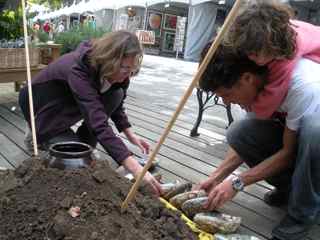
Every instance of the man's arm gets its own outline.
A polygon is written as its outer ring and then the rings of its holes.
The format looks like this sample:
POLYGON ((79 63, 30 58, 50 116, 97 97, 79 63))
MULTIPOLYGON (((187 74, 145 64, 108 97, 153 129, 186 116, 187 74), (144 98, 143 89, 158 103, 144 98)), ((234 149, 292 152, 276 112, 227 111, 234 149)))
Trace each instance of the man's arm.
POLYGON ((203 189, 209 192, 217 185, 221 182, 233 172, 236 168, 240 166, 243 162, 239 155, 230 147, 229 148, 225 158, 222 163, 218 166, 218 168, 211 173, 208 179, 196 186, 195 189, 203 189))
POLYGON ((244 184, 246 186, 265 179, 274 175, 289 167, 292 163, 295 155, 297 142, 297 136, 295 131, 293 131, 286 127, 284 131, 283 138, 283 147, 276 153, 262 162, 256 166, 240 174, 240 177, 244 184))
POLYGON ((225 158, 215 171, 210 174, 209 178, 215 179, 216 182, 219 183, 221 182, 227 177, 237 168, 243 163, 243 161, 237 153, 230 147, 229 148, 225 158))
MULTIPOLYGON (((283 148, 273 155, 256 166, 244 172, 239 175, 245 186, 259 181, 267 178, 274 175, 284 169, 289 167, 293 160, 296 149, 296 132, 286 128, 284 132, 283 139, 283 148)), ((205 206, 207 208, 211 210, 218 208, 234 197, 237 193, 232 186, 232 181, 229 177, 211 189, 208 195, 208 201, 205 206)))

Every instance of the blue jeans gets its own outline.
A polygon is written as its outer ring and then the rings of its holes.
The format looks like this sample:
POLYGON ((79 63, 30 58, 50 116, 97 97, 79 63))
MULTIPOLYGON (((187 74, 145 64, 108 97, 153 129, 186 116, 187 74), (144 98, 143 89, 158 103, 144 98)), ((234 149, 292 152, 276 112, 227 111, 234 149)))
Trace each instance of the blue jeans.
MULTIPOLYGON (((320 214, 320 120, 320 112, 303 117, 298 134, 298 146, 295 161, 292 161, 292 165, 285 170, 276 175, 265 180, 277 188, 287 188, 290 192, 288 207, 288 213, 294 218, 303 222, 314 222, 318 214, 320 214)), ((227 140, 229 144, 239 155, 249 167, 253 167, 263 161, 267 158, 274 154, 282 148, 282 140, 284 129, 284 125, 280 122, 276 120, 245 119, 236 122, 231 125, 227 134, 227 140)))

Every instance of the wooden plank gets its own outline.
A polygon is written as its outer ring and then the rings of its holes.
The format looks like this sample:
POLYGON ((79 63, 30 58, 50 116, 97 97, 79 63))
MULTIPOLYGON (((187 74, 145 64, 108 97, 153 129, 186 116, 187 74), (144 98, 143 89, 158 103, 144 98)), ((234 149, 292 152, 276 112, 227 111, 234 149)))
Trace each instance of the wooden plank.
MULTIPOLYGON (((3 154, 1 148, 0 151, 0 170, 3 169, 1 170, 6 169, 14 169, 14 165, 13 167, 2 154, 3 154)), ((4 143, 1 142, 1 138, 0 140, 0 145, 2 146, 4 143)))
MULTIPOLYGON (((130 103, 134 104, 138 106, 142 106, 145 108, 144 104, 148 103, 146 108, 151 111, 156 111, 164 115, 171 116, 175 110, 175 104, 171 104, 167 101, 163 104, 153 103, 153 99, 147 100, 140 97, 133 97, 134 93, 129 91, 128 96, 125 103, 130 103), (153 107, 150 109, 151 105, 153 107)), ((208 116, 207 111, 205 111, 203 116, 203 120, 201 122, 202 127, 198 130, 204 130, 208 129, 213 130, 213 132, 225 135, 226 130, 227 126, 227 122, 222 120, 218 121, 214 120, 207 120, 205 116, 208 116)), ((198 114, 198 104, 196 103, 191 109, 185 108, 179 116, 178 120, 184 121, 192 126, 193 126, 198 114)), ((222 111, 226 111, 223 108, 222 111)))
POLYGON ((11 166, 16 167, 18 167, 24 160, 29 158, 29 155, 27 154, 20 148, 10 139, 7 136, 0 132, 1 151, 1 155, 5 157, 5 158, 11 166))
MULTIPOLYGON (((189 136, 190 130, 185 128, 183 128, 177 125, 175 125, 170 133, 170 136, 175 136, 175 139, 179 139, 179 142, 182 142, 188 145, 190 142, 195 143, 197 143, 197 145, 208 146, 206 145, 212 146, 217 145, 216 149, 220 152, 222 153, 226 153, 227 149, 228 148, 225 140, 215 139, 211 139, 210 142, 206 141, 201 140, 203 139, 191 137, 189 136)), ((127 105, 127 111, 129 118, 132 116, 142 121, 146 121, 148 123, 152 124, 157 127, 163 129, 166 123, 166 120, 159 117, 150 116, 150 114, 146 115, 146 113, 144 113, 140 112, 135 109, 136 107, 131 108, 133 107, 131 105, 127 105)), ((211 149, 211 153, 213 152, 211 149)), ((136 122, 133 123, 137 124, 136 122)))
MULTIPOLYGON (((176 162, 162 155, 158 155, 159 161, 160 159, 159 165, 163 168, 172 173, 188 181, 195 183, 205 179, 207 176, 203 174, 199 173, 195 174, 195 172, 176 162), (171 171, 174 170, 174 172, 171 171)), ((238 209, 236 212, 240 212, 239 216, 246 216, 246 220, 243 220, 244 224, 243 225, 244 227, 253 230, 257 228, 259 229, 255 233, 263 233, 263 236, 267 236, 269 234, 267 230, 263 229, 263 226, 268 226, 270 227, 272 223, 268 220, 262 216, 248 210, 236 204, 228 204, 230 209, 229 213, 234 212, 232 208, 238 209), (251 222, 252 223, 258 223, 263 225, 256 226, 252 226, 251 222), (255 218, 251 219, 252 213, 255 218), (239 210, 239 209, 243 209, 243 211, 239 210), (251 226, 247 225, 251 223, 251 226)), ((125 143, 129 145, 128 139, 123 139, 125 143)), ((139 155, 139 152, 135 152, 135 154, 139 155)), ((129 150, 135 151, 135 148, 129 150)), ((234 213, 231 215, 235 215, 234 213)))
POLYGON ((0 121, 1 131, 5 136, 9 136, 7 137, 18 146, 20 147, 25 154, 28 154, 28 151, 24 144, 24 132, 16 127, 1 116, 0 117, 0 121))
MULTIPOLYGON (((142 102, 136 102, 127 100, 125 106, 128 107, 128 105, 139 108, 141 112, 148 112, 148 115, 153 116, 155 114, 162 117, 167 123, 170 118, 171 114, 167 110, 154 105, 146 104, 142 102)), ((202 134, 196 138, 201 139, 205 141, 211 141, 212 138, 219 139, 224 139, 225 133, 226 135, 226 130, 225 128, 221 128, 213 125, 208 126, 208 128, 200 127, 198 131, 202 134)), ((181 114, 177 120, 175 124, 176 125, 181 127, 184 128, 189 131, 188 136, 192 128, 195 120, 191 119, 188 117, 181 114)))
MULTIPOLYGON (((276 223, 283 215, 283 211, 276 208, 272 208, 264 204, 261 204, 261 200, 258 199, 252 195, 244 193, 242 194, 238 194, 237 196, 231 204, 231 208, 230 213, 234 214, 236 209, 240 208, 240 214, 244 214, 244 218, 249 218, 245 223, 244 227, 248 232, 248 228, 252 228, 255 231, 260 233, 262 231, 255 228, 254 224, 265 224, 264 220, 268 222, 272 221, 276 223), (255 218, 264 218, 263 222, 257 222, 255 218), (249 208, 246 207, 245 202, 249 205, 249 208), (270 214, 265 214, 267 212, 270 214), (250 215, 249 217, 246 215, 250 215), (254 217, 250 217, 253 215, 254 217)), ((188 173, 193 173, 190 175, 190 179, 194 179, 194 173, 198 173, 195 171, 186 172, 187 174, 183 171, 185 168, 181 171, 176 170, 181 168, 181 164, 177 163, 178 162, 173 163, 173 160, 167 157, 167 156, 171 157, 169 153, 159 155, 160 161, 160 166, 159 171, 164 174, 164 179, 170 180, 178 178, 188 180, 189 176, 188 173), (179 174, 182 175, 180 178, 179 174)), ((139 130, 137 133, 144 137, 150 137, 150 132, 152 137, 157 137, 157 132, 162 128, 157 126, 155 131, 152 131, 149 129, 152 125, 157 123, 157 119, 152 122, 152 118, 148 118, 148 123, 142 126, 142 119, 138 117, 139 113, 138 115, 135 111, 132 121, 134 125, 134 129, 139 128, 139 130)), ((190 144, 187 140, 187 136, 176 133, 176 136, 170 138, 172 144, 178 142, 182 148, 184 144, 185 145, 190 148, 190 144), (175 138, 177 135, 181 136, 177 139, 175 138), (182 138, 185 141, 181 141, 182 138)), ((319 227, 316 227, 311 234, 311 239, 318 239, 316 233, 317 235, 319 231, 319 227)), ((263 236, 269 236, 270 233, 268 229, 264 232, 262 232, 263 236)), ((199 175, 195 178, 202 179, 206 178, 205 174, 199 175)), ((199 145, 199 147, 194 147, 199 150, 200 150, 203 145, 199 145)), ((189 152, 190 157, 193 158, 192 152, 189 152)), ((194 160, 194 164, 198 164, 196 163, 200 160, 194 160)), ((196 141, 192 139, 191 143, 194 144, 196 141)), ((19 112, 16 111, 11 114, 16 114, 19 112)), ((19 121, 16 121, 15 124, 19 124, 19 121)), ((139 151, 135 153, 139 156, 139 151)), ((228 210, 228 204, 226 211, 228 210)), ((150 117, 148 114, 146 116, 150 117)), ((261 235, 258 236, 261 238, 261 235)))
MULTIPOLYGON (((176 162, 181 165, 193 170, 192 177, 196 178, 200 180, 193 179, 192 182, 198 182, 204 180, 216 167, 208 165, 188 156, 182 153, 178 153, 177 149, 174 151, 170 150, 166 145, 161 148, 160 152, 161 156, 164 156, 172 161, 176 162), (195 172, 197 174, 203 175, 204 177, 194 176, 195 172)), ((278 217, 283 215, 283 211, 279 209, 272 208, 266 205, 261 201, 261 196, 268 190, 263 187, 256 184, 246 188, 245 193, 250 193, 243 197, 241 192, 240 196, 239 201, 241 201, 243 205, 249 208, 252 207, 251 204, 254 203, 253 208, 254 210, 262 204, 262 208, 265 209, 264 213, 267 217, 271 212, 275 213, 278 217), (259 197, 260 201, 256 198, 259 197)), ((150 134, 142 134, 140 129, 134 128, 139 131, 136 133, 145 138, 150 138, 150 134)), ((172 169, 176 170, 180 166, 167 166, 166 168, 172 169)), ((185 175, 189 175, 192 173, 183 171, 181 176, 185 178, 184 174, 185 175)), ((174 145, 174 142, 168 143, 168 147, 174 145)), ((154 144, 157 138, 151 139, 154 144)), ((179 146, 182 151, 186 148, 181 149, 184 146, 179 146)), ((135 149, 131 149, 132 152, 135 149)), ((171 165, 174 163, 170 163, 171 165)))
MULTIPOLYGON (((260 235, 259 237, 261 238, 261 233, 265 238, 269 238, 271 233, 272 228, 278 223, 285 213, 284 211, 278 208, 274 208, 267 205, 260 200, 247 194, 243 193, 239 193, 234 200, 227 204, 225 206, 222 210, 227 212, 232 215, 237 215, 242 216, 245 228, 247 228, 260 235)), ((172 160, 166 156, 159 154, 158 157, 160 161, 159 164, 161 168, 169 172, 174 176, 173 181, 178 175, 178 177, 191 182, 196 183, 207 178, 207 176, 203 174, 199 173, 195 175, 195 173, 191 172, 182 165, 172 160)), ((313 229, 308 239, 317 240, 319 239, 316 230, 320 227, 316 227, 315 230, 313 229)), ((128 148, 137 155, 141 154, 136 148, 128 148)), ((123 141, 129 146, 131 145, 127 139, 123 138, 123 141)))

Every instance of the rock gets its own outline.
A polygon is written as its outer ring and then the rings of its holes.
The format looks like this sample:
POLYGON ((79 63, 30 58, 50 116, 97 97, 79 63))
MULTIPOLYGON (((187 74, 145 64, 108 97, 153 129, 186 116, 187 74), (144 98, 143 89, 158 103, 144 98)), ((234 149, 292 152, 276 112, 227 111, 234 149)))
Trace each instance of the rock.
POLYGON ((207 211, 204 207, 204 204, 208 201, 208 197, 199 197, 201 198, 196 198, 188 200, 182 204, 181 208, 184 213, 188 216, 192 218, 195 214, 202 212, 206 212, 207 211))
POLYGON ((18 179, 17 179, 12 171, 7 171, 3 173, 0 179, 0 194, 12 189, 16 188, 19 184, 19 183, 18 179))
POLYGON ((173 183, 171 182, 172 183, 167 183, 161 184, 161 187, 163 191, 164 195, 171 191, 176 187, 177 183, 173 183))
POLYGON ((98 239, 98 233, 96 232, 92 232, 91 236, 90 237, 91 240, 95 240, 98 239))
POLYGON ((73 200, 71 197, 67 197, 65 198, 61 201, 60 206, 66 209, 70 208, 71 205, 73 200))
POLYGON ((102 170, 96 170, 92 175, 92 176, 97 182, 102 183, 107 180, 108 176, 105 174, 107 173, 102 170))
POLYGON ((205 213, 199 213, 194 216, 194 221, 199 227, 201 229, 207 232, 214 233, 218 232, 225 233, 232 233, 236 231, 240 226, 241 222, 241 217, 237 217, 221 213, 215 212, 209 212, 205 213))
POLYGON ((0 204, 3 205, 8 205, 10 202, 11 201, 10 198, 9 198, 5 196, 0 199, 0 204))
POLYGON ((17 177, 22 178, 25 176, 29 169, 31 164, 31 160, 25 160, 15 171, 15 173, 17 177))
POLYGON ((178 194, 188 191, 190 191, 192 186, 192 183, 188 182, 186 183, 179 183, 175 185, 172 189, 162 196, 164 197, 164 198, 168 200, 178 194))
POLYGON ((260 239, 254 236, 245 235, 237 234, 230 234, 226 235, 222 234, 215 234, 215 240, 260 240, 260 239))
POLYGON ((177 208, 181 209, 182 204, 188 200, 196 198, 203 197, 207 196, 206 192, 203 190, 195 190, 197 191, 192 191, 181 193, 169 199, 169 202, 177 208))
POLYGON ((57 214, 54 218, 53 221, 53 225, 51 229, 50 230, 50 236, 51 234, 54 239, 61 239, 68 234, 68 228, 70 227, 68 221, 68 217, 64 212, 60 211, 59 210, 57 214))

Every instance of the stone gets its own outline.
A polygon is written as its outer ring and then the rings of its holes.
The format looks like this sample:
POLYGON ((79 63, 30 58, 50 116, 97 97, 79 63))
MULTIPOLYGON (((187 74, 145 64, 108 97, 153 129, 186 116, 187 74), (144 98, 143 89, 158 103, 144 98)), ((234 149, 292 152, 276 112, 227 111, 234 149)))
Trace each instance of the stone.
POLYGON ((191 199, 202 197, 208 196, 204 190, 194 190, 196 191, 192 191, 181 193, 169 199, 169 202, 177 208, 179 208, 180 209, 183 203, 191 199))
POLYGON ((217 234, 219 233, 215 234, 215 240, 260 240, 260 239, 254 236, 245 235, 239 234, 226 234, 228 235, 221 234, 217 234))
POLYGON ((237 217, 222 213, 216 212, 207 212, 205 213, 199 213, 195 215, 193 221, 197 224, 199 228, 207 232, 214 233, 218 232, 223 233, 233 233, 240 227, 241 221, 241 217, 237 217))
POLYGON ((192 187, 192 183, 188 182, 184 183, 179 183, 175 185, 172 189, 165 194, 164 193, 163 197, 168 200, 174 196, 181 193, 188 191, 190 191, 192 187))
POLYGON ((204 204, 208 201, 208 197, 198 197, 200 198, 196 198, 188 200, 182 204, 181 209, 187 216, 191 218, 196 214, 201 212, 205 212, 208 211, 204 208, 204 204))

